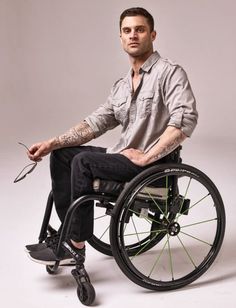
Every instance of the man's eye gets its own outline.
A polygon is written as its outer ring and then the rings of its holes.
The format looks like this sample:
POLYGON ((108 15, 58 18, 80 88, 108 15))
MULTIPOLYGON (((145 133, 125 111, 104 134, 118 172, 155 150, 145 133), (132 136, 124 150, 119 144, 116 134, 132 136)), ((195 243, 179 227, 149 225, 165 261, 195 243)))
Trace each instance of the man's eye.
POLYGON ((126 34, 130 32, 130 30, 128 29, 123 29, 123 32, 126 34))
POLYGON ((137 32, 142 33, 146 30, 143 28, 139 28, 138 27, 137 32))

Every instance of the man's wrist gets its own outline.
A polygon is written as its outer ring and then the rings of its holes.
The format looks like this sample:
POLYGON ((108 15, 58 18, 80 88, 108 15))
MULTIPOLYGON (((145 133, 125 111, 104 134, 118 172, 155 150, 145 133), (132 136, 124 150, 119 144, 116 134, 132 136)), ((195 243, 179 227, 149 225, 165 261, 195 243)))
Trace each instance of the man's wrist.
POLYGON ((61 148, 60 138, 59 137, 55 137, 49 140, 50 147, 52 151, 57 149, 61 148))
POLYGON ((148 165, 156 160, 152 158, 154 157, 152 157, 147 153, 146 152, 143 156, 142 161, 142 165, 144 166, 148 165))

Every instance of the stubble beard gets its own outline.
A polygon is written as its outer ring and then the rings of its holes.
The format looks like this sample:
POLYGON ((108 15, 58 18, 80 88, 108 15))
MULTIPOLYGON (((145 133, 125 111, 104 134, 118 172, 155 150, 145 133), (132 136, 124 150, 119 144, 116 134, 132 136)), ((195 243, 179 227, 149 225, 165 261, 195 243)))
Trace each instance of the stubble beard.
POLYGON ((132 50, 132 48, 126 48, 125 51, 130 57, 136 58, 140 58, 144 57, 148 54, 151 54, 153 51, 153 47, 151 46, 146 47, 148 48, 143 48, 139 50, 140 49, 136 50, 132 50))

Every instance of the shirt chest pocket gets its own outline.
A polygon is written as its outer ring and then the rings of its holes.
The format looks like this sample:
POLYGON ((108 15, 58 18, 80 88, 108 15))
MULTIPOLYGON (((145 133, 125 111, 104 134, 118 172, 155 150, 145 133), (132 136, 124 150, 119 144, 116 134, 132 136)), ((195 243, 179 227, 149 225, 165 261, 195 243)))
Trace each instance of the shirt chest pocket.
POLYGON ((124 121, 126 117, 127 113, 127 97, 121 97, 123 98, 114 99, 113 102, 113 106, 114 114, 116 119, 119 123, 123 124, 124 121))
POLYGON ((144 118, 151 114, 153 101, 154 97, 154 92, 152 91, 144 91, 139 94, 139 95, 137 107, 137 111, 138 115, 140 118, 144 118))

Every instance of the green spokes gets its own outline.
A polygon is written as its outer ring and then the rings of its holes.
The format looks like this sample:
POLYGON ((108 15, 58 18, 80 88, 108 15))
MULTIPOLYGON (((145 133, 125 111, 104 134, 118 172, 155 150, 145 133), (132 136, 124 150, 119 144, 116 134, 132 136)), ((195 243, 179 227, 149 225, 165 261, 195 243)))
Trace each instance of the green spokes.
POLYGON ((183 213, 178 213, 177 220, 179 217, 180 216, 184 214, 195 206, 201 202, 206 198, 211 195, 210 194, 209 192, 207 195, 203 197, 192 205, 187 209, 182 212, 183 213))
POLYGON ((192 223, 187 225, 181 226, 181 229, 192 226, 201 224, 211 222, 217 220, 217 218, 212 218, 214 219, 209 219, 207 220, 194 223, 192 223))
POLYGON ((173 264, 171 251, 169 238, 171 237, 168 235, 167 234, 168 246, 168 250, 169 258, 170 268, 171 272, 172 280, 174 280, 173 268, 173 264))
POLYGON ((137 237, 138 242, 140 243, 139 234, 136 227, 132 216, 131 218, 132 222, 135 232, 135 233, 137 237))
POLYGON ((148 277, 150 277, 153 272, 154 269, 157 265, 163 253, 168 241, 168 239, 167 239, 160 252, 156 259, 156 260, 153 265, 149 273, 148 277))
POLYGON ((157 232, 155 236, 142 247, 131 259, 132 260, 136 257, 141 254, 144 249, 149 245, 150 245, 151 242, 155 240, 153 239, 156 239, 157 235, 161 232, 157 232))
MULTIPOLYGON (((190 176, 189 181, 187 185, 186 191, 185 192, 184 197, 181 204, 179 212, 181 213, 185 198, 186 198, 190 185, 192 179, 190 176)), ((176 218, 176 221, 178 221, 178 219, 180 215, 179 214, 176 218)))
POLYGON ((188 233, 186 233, 182 231, 179 232, 194 239, 198 241, 206 244, 210 246, 211 246, 213 245, 207 242, 192 235, 188 233))
MULTIPOLYGON (((159 228, 158 230, 146 231, 142 232, 138 232, 139 235, 149 234, 156 233, 166 232, 166 229, 160 230, 159 228)), ((130 233, 126 234, 123 234, 124 237, 133 236, 137 235, 137 233, 130 233)))
POLYGON ((182 241, 179 236, 178 234, 177 237, 181 244, 189 259, 195 268, 197 267, 192 258, 190 254, 182 241))
POLYGON ((151 199, 157 207, 157 209, 161 212, 168 222, 169 222, 169 221, 166 214, 165 214, 161 208, 153 197, 150 193, 150 192, 146 190, 146 187, 145 189, 146 193, 148 194, 151 199))

